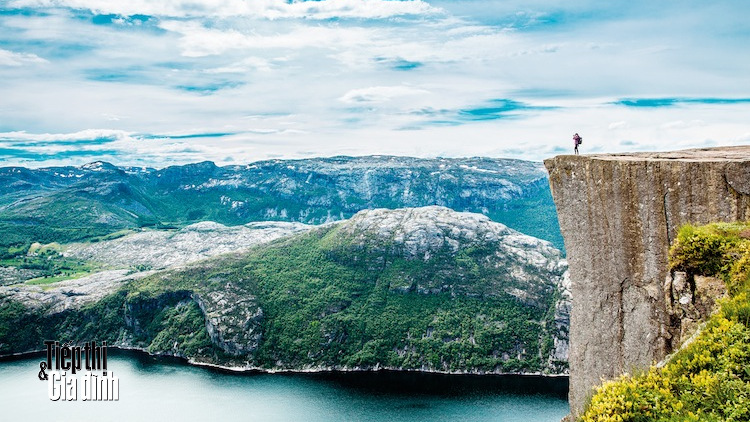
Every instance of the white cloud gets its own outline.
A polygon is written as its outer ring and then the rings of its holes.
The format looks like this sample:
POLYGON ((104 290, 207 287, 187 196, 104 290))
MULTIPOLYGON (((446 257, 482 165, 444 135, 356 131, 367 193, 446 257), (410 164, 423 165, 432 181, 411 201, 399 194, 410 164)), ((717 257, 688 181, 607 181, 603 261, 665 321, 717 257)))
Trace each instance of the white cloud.
POLYGON ((226 66, 207 69, 205 72, 211 74, 220 74, 245 73, 254 70, 265 72, 273 71, 274 63, 281 63, 287 60, 283 58, 266 59, 261 57, 248 57, 237 62, 232 63, 226 66))
POLYGON ((103 139, 116 140, 130 137, 133 134, 121 130, 101 129, 88 129, 71 133, 41 133, 37 134, 24 131, 0 132, 0 142, 5 141, 69 141, 86 140, 103 139))
POLYGON ((706 123, 701 120, 693 120, 686 122, 682 120, 678 120, 674 121, 670 121, 662 124, 659 128, 667 130, 674 129, 687 129, 700 126, 704 126, 706 123))
POLYGON ((125 116, 115 115, 107 113, 102 113, 102 117, 109 121, 119 121, 123 119, 127 119, 129 117, 125 116))
POLYGON ((350 90, 338 99, 341 101, 349 104, 358 103, 381 103, 390 101, 396 98, 410 96, 425 94, 430 94, 426 90, 404 86, 377 86, 350 90))
POLYGON ((218 55, 233 50, 248 49, 269 50, 290 49, 297 50, 309 47, 314 48, 344 48, 370 44, 377 35, 377 29, 371 29, 354 27, 320 26, 293 24, 285 32, 279 32, 277 27, 271 34, 260 34, 255 31, 244 33, 235 29, 220 29, 208 28, 196 21, 188 21, 168 20, 160 23, 160 28, 181 34, 180 45, 183 57, 200 57, 212 55, 218 55))
POLYGON ((628 127, 628 125, 626 121, 616 121, 618 122, 613 122, 609 124, 608 128, 611 130, 626 128, 628 127))
POLYGON ((7 66, 16 67, 21 66, 28 64, 48 63, 48 61, 34 54, 28 53, 20 53, 2 49, 0 49, 0 66, 7 66))
POLYGON ((440 13, 440 9, 430 6, 427 2, 420 0, 333 0, 311 1, 259 0, 133 0, 122 1, 101 0, 10 0, 10 7, 66 7, 89 10, 103 14, 118 14, 128 16, 138 14, 178 18, 193 17, 253 17, 271 19, 303 18, 308 19, 354 18, 385 18, 408 15, 419 15, 440 13))
MULTIPOLYGON (((73 6, 4 16, 0 25, 2 89, 0 112, 1 130, 0 144, 28 151, 67 151, 58 157, 71 163, 94 159, 90 153, 78 158, 71 151, 99 151, 124 163, 158 165, 204 160, 244 162, 265 158, 339 154, 474 155, 500 155, 536 159, 568 150, 573 131, 585 136, 584 152, 642 148, 663 149, 705 145, 706 139, 747 142, 749 104, 684 104, 677 107, 631 107, 611 104, 623 98, 750 98, 750 56, 743 54, 749 41, 744 24, 736 29, 714 9, 723 5, 680 8, 662 5, 620 8, 591 0, 565 2, 558 0, 439 0, 440 11, 423 1, 333 0, 288 3, 282 0, 11 0, 2 6, 73 6), (141 25, 94 24, 86 11, 126 15, 137 13, 157 16, 141 25), (491 111, 510 100, 539 108, 511 113, 491 111), (147 137, 138 134, 186 134, 184 139, 147 137), (53 140, 105 139, 68 145, 53 140), (47 58, 55 66, 30 66, 47 58), (478 119, 462 118, 476 111, 478 119), (229 135, 199 137, 200 133, 229 135), (88 132, 81 128, 108 128, 88 132)), ((0 166, 19 161, 8 154, 0 158, 0 166)))

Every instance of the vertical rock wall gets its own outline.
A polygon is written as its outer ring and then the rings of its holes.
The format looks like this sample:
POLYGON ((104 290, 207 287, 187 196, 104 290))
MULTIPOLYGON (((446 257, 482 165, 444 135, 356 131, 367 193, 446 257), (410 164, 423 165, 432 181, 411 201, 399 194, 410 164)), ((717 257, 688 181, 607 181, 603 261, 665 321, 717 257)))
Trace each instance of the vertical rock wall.
POLYGON ((663 287, 668 272, 667 263, 668 249, 680 226, 686 223, 704 224, 713 221, 750 220, 750 146, 679 151, 666 153, 645 153, 610 155, 558 156, 545 161, 569 260, 573 301, 570 331, 570 403, 573 414, 579 413, 595 386, 622 373, 644 368, 663 358, 679 345, 680 321, 669 315, 663 287))

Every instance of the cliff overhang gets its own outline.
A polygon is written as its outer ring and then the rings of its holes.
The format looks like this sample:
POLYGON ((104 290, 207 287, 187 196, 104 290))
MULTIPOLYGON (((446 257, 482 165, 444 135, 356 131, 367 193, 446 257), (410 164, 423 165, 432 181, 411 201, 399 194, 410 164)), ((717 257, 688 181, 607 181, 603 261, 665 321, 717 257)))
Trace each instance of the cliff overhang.
POLYGON ((681 321, 676 318, 665 290, 665 280, 669 280, 667 257, 669 246, 683 223, 704 224, 715 221, 734 221, 750 219, 750 145, 665 152, 558 156, 544 161, 550 175, 550 183, 569 260, 573 300, 570 333, 570 403, 573 414, 579 413, 596 385, 604 379, 611 379, 622 373, 642 369, 661 359, 678 347, 681 340, 681 321))

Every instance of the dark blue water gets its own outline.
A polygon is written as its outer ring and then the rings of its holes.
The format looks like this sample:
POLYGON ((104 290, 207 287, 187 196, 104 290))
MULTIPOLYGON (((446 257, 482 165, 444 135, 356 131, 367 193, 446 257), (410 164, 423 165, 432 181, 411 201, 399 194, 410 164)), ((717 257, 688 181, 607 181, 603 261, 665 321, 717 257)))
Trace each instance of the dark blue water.
POLYGON ((206 420, 231 421, 307 421, 313 422, 358 421, 412 422, 425 421, 559 421, 569 410, 565 395, 567 379, 552 380, 531 377, 465 376, 452 376, 408 373, 369 373, 297 375, 281 374, 235 374, 189 366, 175 360, 159 359, 136 353, 110 351, 108 368, 119 379, 120 395, 118 402, 90 402, 79 401, 53 402, 48 398, 47 383, 36 379, 42 355, 0 362, 0 420, 53 420, 106 421, 168 420, 183 421, 206 420))

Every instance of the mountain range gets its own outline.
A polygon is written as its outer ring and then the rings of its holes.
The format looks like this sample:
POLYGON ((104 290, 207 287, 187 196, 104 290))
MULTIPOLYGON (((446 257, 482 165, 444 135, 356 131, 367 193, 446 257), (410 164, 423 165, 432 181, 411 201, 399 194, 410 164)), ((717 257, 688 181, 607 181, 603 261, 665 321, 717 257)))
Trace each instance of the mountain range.
POLYGON ((32 242, 51 243, 97 239, 123 229, 151 228, 176 228, 202 221, 212 221, 227 225, 269 220, 317 224, 345 219, 364 209, 414 207, 437 205, 457 210, 480 213, 529 235, 548 240, 562 250, 563 245, 545 171, 541 163, 506 159, 478 158, 445 158, 427 159, 381 156, 262 161, 242 166, 220 166, 207 162, 158 169, 138 167, 119 167, 101 161, 77 167, 57 167, 34 169, 19 167, 0 167, 0 247, 28 244, 32 242))
POLYGON ((263 161, 242 166, 220 167, 208 162, 163 168, 119 167, 99 161, 82 166, 33 169, 18 167, 0 168, 0 355, 35 350, 46 339, 75 342, 96 339, 110 344, 235 368, 269 370, 365 370, 381 368, 474 373, 567 373, 570 296, 568 272, 546 172, 541 163, 489 158, 422 159, 405 157, 375 156, 263 161))

